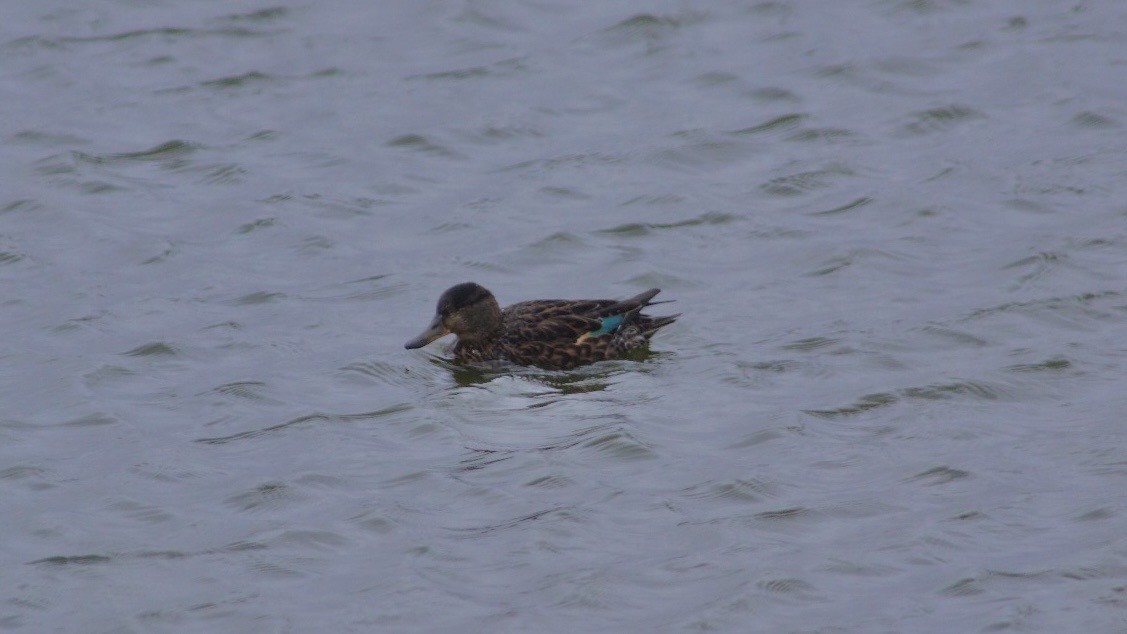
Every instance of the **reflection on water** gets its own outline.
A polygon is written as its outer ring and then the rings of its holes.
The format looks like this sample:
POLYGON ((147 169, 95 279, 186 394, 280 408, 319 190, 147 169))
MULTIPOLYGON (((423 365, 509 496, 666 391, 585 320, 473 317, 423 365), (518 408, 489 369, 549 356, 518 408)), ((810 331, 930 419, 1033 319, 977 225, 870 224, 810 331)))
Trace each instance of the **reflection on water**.
POLYGON ((723 2, 681 7, 636 3, 376 2, 227 7, 212 3, 13 2, 5 2, 0 47, 5 59, 0 251, 5 341, 0 368, 0 468, 3 629, 31 632, 208 631, 1120 631, 1125 601, 1123 390, 1127 234, 1120 191, 1127 84, 1119 79, 1125 33, 1117 3, 880 1, 867 3, 723 2), (437 289, 471 278, 494 289, 503 305, 531 297, 627 296, 656 285, 675 297, 684 316, 631 358, 567 371, 451 364, 440 350, 403 351, 437 289))
POLYGON ((601 391, 612 385, 615 376, 630 372, 646 372, 650 368, 644 363, 659 363, 673 354, 646 349, 630 350, 622 360, 606 361, 567 371, 554 371, 518 366, 502 361, 473 364, 458 363, 444 358, 431 356, 427 359, 432 365, 448 370, 456 386, 465 387, 487 384, 497 377, 515 377, 527 382, 536 383, 552 389, 553 393, 563 395, 601 391))

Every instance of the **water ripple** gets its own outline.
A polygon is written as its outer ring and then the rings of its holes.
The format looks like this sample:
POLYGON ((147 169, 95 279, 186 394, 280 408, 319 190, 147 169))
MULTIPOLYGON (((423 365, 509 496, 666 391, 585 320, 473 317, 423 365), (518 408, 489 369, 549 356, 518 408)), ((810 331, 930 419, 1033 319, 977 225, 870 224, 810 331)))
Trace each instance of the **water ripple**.
POLYGON ((273 482, 260 485, 249 491, 228 497, 225 502, 241 511, 251 511, 276 510, 290 505, 302 499, 302 495, 286 484, 277 482, 273 482))
POLYGON ((716 225, 730 223, 739 219, 731 214, 714 212, 710 212, 687 220, 668 223, 630 223, 619 225, 606 229, 598 230, 597 234, 622 235, 632 237, 639 237, 648 235, 652 230, 662 230, 677 229, 690 227, 716 225))
POLYGON ((983 119, 984 115, 972 108, 956 104, 926 110, 915 113, 911 116, 912 121, 903 125, 900 130, 905 134, 916 135, 924 135, 945 132, 957 125, 976 120, 983 119))
POLYGON ((683 491, 684 496, 695 499, 714 500, 743 504, 758 503, 769 497, 773 497, 774 486, 763 481, 752 479, 737 479, 730 482, 712 483, 697 485, 683 491))
POLYGON ((731 134, 738 135, 749 135, 790 130, 797 128, 800 124, 808 119, 810 115, 799 113, 790 113, 781 115, 759 124, 749 127, 733 131, 731 134))
POLYGON ((15 48, 22 48, 31 46, 47 48, 58 48, 68 44, 113 43, 139 39, 148 39, 159 38, 175 40, 188 40, 205 37, 250 38, 263 36, 269 34, 251 29, 232 27, 203 29, 176 27, 157 27, 140 29, 102 35, 88 36, 63 36, 59 37, 29 36, 9 41, 5 46, 15 48))
POLYGON ((888 407, 905 400, 943 400, 968 397, 988 401, 1009 398, 1012 388, 1000 384, 968 380, 961 380, 948 383, 940 383, 923 386, 902 388, 889 392, 876 393, 865 395, 851 405, 828 409, 813 409, 803 410, 806 414, 829 419, 853 416, 876 409, 888 407))
POLYGON ((814 191, 830 187, 832 182, 841 177, 854 176, 854 171, 845 165, 835 164, 822 169, 804 171, 775 178, 761 185, 760 189, 770 195, 780 197, 792 197, 804 195, 814 191))
POLYGON ((274 425, 263 428, 242 432, 226 436, 201 438, 195 442, 210 444, 224 444, 236 441, 258 438, 262 436, 318 424, 335 423, 342 423, 374 419, 392 415, 412 409, 411 405, 402 403, 376 411, 354 414, 331 414, 317 413, 305 415, 274 425))
POLYGON ((930 486, 944 485, 954 481, 964 479, 971 476, 970 472, 960 469, 944 466, 938 466, 929 469, 910 477, 906 480, 921 482, 930 486))

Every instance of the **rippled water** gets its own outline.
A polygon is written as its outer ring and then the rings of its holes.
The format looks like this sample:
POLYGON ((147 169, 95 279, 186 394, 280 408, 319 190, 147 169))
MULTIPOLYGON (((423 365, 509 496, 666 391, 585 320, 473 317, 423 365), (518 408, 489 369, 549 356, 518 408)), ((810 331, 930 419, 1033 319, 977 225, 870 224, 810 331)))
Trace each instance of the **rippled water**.
POLYGON ((1127 632, 1127 445, 1124 431, 1127 304, 1127 207, 1120 192, 1127 150, 1127 12, 1116 2, 885 0, 838 2, 283 2, 8 1, 1 27, 0 256, 5 338, 0 369, 0 628, 32 632, 589 631, 876 632, 1127 632), (655 338, 650 357, 565 372, 480 373, 401 346, 424 326, 442 289, 472 278, 507 303, 539 297, 624 297, 656 285, 684 317, 655 338))

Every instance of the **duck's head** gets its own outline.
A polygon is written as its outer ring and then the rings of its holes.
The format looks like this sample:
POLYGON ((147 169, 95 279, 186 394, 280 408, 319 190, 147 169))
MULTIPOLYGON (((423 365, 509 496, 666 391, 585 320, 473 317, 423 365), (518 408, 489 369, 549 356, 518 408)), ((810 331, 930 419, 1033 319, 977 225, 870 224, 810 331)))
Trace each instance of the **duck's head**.
POLYGON ((428 327, 418 336, 405 344, 405 348, 410 349, 420 348, 439 338, 452 333, 458 336, 461 343, 465 345, 472 345, 477 342, 486 341, 498 335, 501 329, 501 310, 493 294, 482 286, 472 282, 467 282, 452 287, 442 294, 437 304, 435 316, 428 327))

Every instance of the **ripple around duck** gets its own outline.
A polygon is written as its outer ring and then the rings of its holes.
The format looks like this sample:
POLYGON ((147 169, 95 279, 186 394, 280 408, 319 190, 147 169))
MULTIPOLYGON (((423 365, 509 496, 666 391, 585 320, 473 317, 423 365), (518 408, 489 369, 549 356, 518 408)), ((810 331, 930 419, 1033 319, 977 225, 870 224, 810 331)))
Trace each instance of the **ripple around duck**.
POLYGON ((245 235, 257 231, 274 227, 278 222, 277 218, 273 217, 263 218, 257 219, 252 222, 241 225, 237 228, 236 233, 245 235))
POLYGON ((644 53, 651 54, 660 51, 666 42, 673 40, 682 29, 705 19, 704 14, 684 12, 670 15, 664 14, 641 13, 622 20, 589 37, 602 47, 610 48, 635 46, 641 44, 645 46, 644 53))
POLYGON ((604 425, 590 430, 578 437, 572 437, 572 442, 565 441, 552 449, 574 449, 584 454, 606 457, 616 460, 646 460, 656 458, 658 454, 646 444, 636 439, 627 431, 623 429, 617 429, 607 430, 604 425))
POLYGON ((553 186, 540 187, 538 191, 546 197, 567 201, 583 201, 590 200, 591 196, 577 189, 567 187, 553 186))
POLYGON ((537 511, 492 524, 466 527, 444 527, 445 529, 462 537, 475 537, 495 533, 499 531, 506 531, 526 525, 530 523, 567 512, 568 507, 558 506, 537 511))
POLYGON ((542 489, 563 489, 575 486, 575 481, 565 475, 557 474, 550 474, 537 477, 529 481, 524 483, 524 486, 542 489))
POLYGON ((1100 130, 1105 130, 1118 128, 1122 126, 1118 121, 1110 117, 1097 113, 1085 111, 1077 114, 1072 118, 1071 123, 1079 127, 1100 130))
POLYGON ((497 168, 496 172, 501 173, 514 171, 526 173, 531 176, 542 175, 558 171, 568 170, 578 173, 582 173, 620 164, 626 161, 626 157, 604 153, 594 152, 590 153, 563 155, 551 158, 527 160, 497 168))
POLYGON ((119 423, 118 419, 106 414, 99 412, 89 414, 65 421, 58 425, 65 427, 83 427, 109 425, 119 423))
POLYGON ((250 71, 241 74, 217 78, 200 82, 200 86, 205 88, 224 89, 235 89, 249 86, 276 82, 277 78, 275 76, 257 71, 250 71))
POLYGON ((1028 283, 1037 281, 1048 276, 1058 269, 1067 264, 1067 256, 1059 253, 1047 252, 1041 252, 1034 255, 1023 258, 1003 266, 1003 270, 1014 269, 1021 269, 1026 271, 1018 276, 1013 286, 1015 291, 1028 283))
POLYGON ((752 516, 755 520, 777 524, 799 520, 809 519, 816 514, 813 510, 806 507, 792 507, 781 509, 761 512, 757 513, 752 516))
POLYGON ((87 555, 61 555, 48 557, 27 562, 28 565, 35 565, 56 567, 73 566, 86 566, 104 564, 110 563, 114 558, 110 556, 94 554, 87 555))
POLYGON ((875 409, 891 406, 902 401, 915 399, 930 400, 940 400, 962 398, 969 398, 979 400, 995 400, 1007 398, 1009 394, 1009 387, 979 381, 963 380, 946 383, 933 384, 920 387, 908 387, 888 392, 869 394, 862 397, 853 404, 836 408, 803 410, 805 413, 822 418, 831 419, 854 416, 875 409))
POLYGON ((467 67, 418 75, 414 75, 407 78, 408 79, 439 80, 462 80, 483 77, 490 75, 490 70, 486 67, 480 65, 475 67, 467 67))
MULTIPOLYGON (((1103 579, 1120 578, 1127 575, 1127 572, 1122 565, 1110 564, 1100 564, 1085 566, 1071 567, 1061 571, 1059 574, 1062 578, 1080 581, 1094 579, 1103 579)), ((1120 587, 1118 591, 1124 592, 1127 588, 1120 587)))
POLYGON ((1027 316, 1044 321, 1076 327, 1089 327, 1092 321, 1101 322, 1123 322, 1127 306, 1116 305, 1106 306, 1108 300, 1117 300, 1122 297, 1121 293, 1114 291, 1102 291, 1062 297, 1056 297, 1020 302, 1012 302, 977 310, 964 318, 965 322, 986 319, 1005 314, 1017 314, 1027 316))
POLYGON ((725 447, 727 449, 737 450, 750 448, 762 444, 774 441, 786 437, 782 431, 775 429, 764 429, 747 435, 738 439, 725 447))
POLYGON ((576 261, 576 257, 589 251, 591 247, 585 238, 574 233, 563 231, 559 231, 525 245, 502 253, 497 260, 508 270, 530 270, 551 264, 572 264, 576 261))
POLYGON ((24 259, 23 255, 16 251, 0 250, 0 265, 4 265, 14 263, 24 259))
POLYGON ((855 577, 865 577, 878 578, 891 576, 901 571, 901 569, 890 565, 872 564, 861 563, 840 559, 833 559, 821 569, 829 573, 846 576, 855 577))
POLYGON ((822 418, 831 419, 852 416, 871 410, 888 406, 900 401, 899 397, 891 393, 878 393, 863 396, 852 405, 829 409, 821 409, 803 410, 805 413, 822 418))
POLYGON ((55 567, 86 566, 109 564, 117 561, 154 559, 171 560, 187 558, 190 554, 179 551, 167 550, 160 551, 142 551, 131 553, 112 553, 108 555, 93 554, 87 555, 72 555, 54 556, 28 562, 27 565, 35 565, 55 567))
POLYGON ((980 580, 975 578, 963 578, 941 589, 940 592, 945 595, 955 597, 967 597, 981 594, 985 591, 980 580))
POLYGON ((673 30, 700 21, 703 16, 685 15, 680 16, 672 15, 658 15, 650 13, 641 13, 625 19, 604 30, 609 31, 624 31, 633 32, 640 31, 651 34, 653 29, 666 29, 673 30))
POLYGON ((236 298, 227 302, 231 306, 245 306, 265 304, 283 300, 287 298, 286 293, 263 291, 257 291, 236 298))
POLYGON ((732 136, 719 138, 694 131, 688 131, 675 134, 678 138, 675 147, 669 147, 656 151, 653 156, 654 163, 679 171, 696 168, 702 170, 729 165, 755 151, 751 141, 732 136))
POLYGON ((1091 521, 1102 521, 1116 517, 1118 514, 1115 510, 1106 507, 1102 507, 1085 512, 1076 517, 1076 521, 1088 522, 1091 521))
POLYGON ((108 505, 111 509, 130 519, 148 523, 163 523, 174 519, 174 516, 163 509, 153 506, 136 502, 131 500, 123 500, 108 505))
POLYGON ((987 383, 969 380, 965 380, 948 383, 934 384, 921 387, 905 388, 899 391, 906 398, 913 398, 933 400, 945 399, 963 396, 968 396, 985 400, 995 400, 1003 398, 1008 395, 1008 389, 987 383))
POLYGON ((329 301, 340 302, 367 301, 380 300, 400 294, 407 288, 407 283, 400 281, 387 281, 388 275, 383 274, 336 284, 308 295, 302 295, 302 299, 307 299, 319 302, 329 301))
MULTIPOLYGON (((173 139, 144 150, 136 151, 105 154, 93 154, 76 151, 72 153, 76 161, 82 163, 101 164, 123 162, 161 162, 177 161, 200 150, 200 145, 177 139, 173 139)), ((175 166, 179 167, 182 163, 176 162, 175 166)))
POLYGON ((787 89, 776 87, 764 87, 749 90, 747 95, 753 99, 765 103, 777 103, 781 102, 790 103, 799 103, 803 100, 799 95, 787 89))
POLYGON ((612 361, 585 367, 583 372, 554 374, 541 374, 533 371, 521 376, 553 389, 560 395, 579 394, 603 391, 616 383, 610 379, 620 375, 624 372, 620 361, 612 361), (598 365, 604 365, 599 369, 598 365))
POLYGON ((323 530, 285 530, 270 540, 270 546, 287 546, 302 551, 310 550, 315 551, 328 551, 337 550, 348 545, 350 541, 339 533, 323 530))
POLYGON ((8 137, 9 142, 55 148, 72 148, 90 143, 88 139, 68 133, 51 132, 40 130, 23 130, 8 137))
POLYGON ((797 128, 800 124, 808 119, 809 115, 798 113, 791 113, 776 117, 765 122, 750 127, 737 130, 730 133, 734 135, 751 135, 790 130, 797 128))
POLYGON ((354 377, 369 383, 402 386, 416 385, 421 376, 399 365, 377 361, 367 361, 350 364, 338 370, 345 376, 354 377))
POLYGON ((458 81, 478 79, 486 77, 511 77, 527 71, 527 67, 523 59, 518 57, 502 60, 490 65, 463 67, 423 74, 412 75, 405 77, 405 81, 458 81))
POLYGON ((901 126, 900 132, 907 135, 918 136, 944 132, 956 126, 967 122, 986 118, 985 116, 976 110, 969 107, 957 104, 953 104, 921 111, 912 114, 909 122, 901 126))
POLYGON ((393 532, 398 524, 385 513, 377 510, 369 510, 353 517, 348 518, 348 522, 370 532, 380 535, 387 535, 393 532))
POLYGON ((953 345, 968 348, 981 348, 989 346, 991 342, 965 331, 937 324, 930 324, 914 330, 920 333, 939 340, 941 347, 947 348, 953 345))
POLYGON ((351 414, 333 414, 315 413, 302 416, 272 426, 242 432, 226 436, 203 438, 196 439, 196 442, 210 444, 225 444, 231 442, 256 438, 262 436, 319 424, 352 422, 375 419, 393 415, 413 409, 412 405, 405 403, 400 403, 383 409, 370 412, 351 414))
POLYGON ((761 588, 770 592, 775 593, 800 596, 808 596, 813 593, 814 587, 810 584, 800 579, 792 578, 781 578, 777 579, 760 580, 756 585, 761 588))
POLYGON ((585 240, 577 234, 564 231, 560 231, 551 234, 532 243, 527 247, 530 251, 537 252, 556 252, 567 251, 577 247, 586 246, 585 240))
POLYGON ((854 171, 843 165, 832 165, 822 169, 805 171, 774 178, 760 186, 761 190, 769 195, 788 198, 801 196, 814 191, 830 187, 833 181, 841 177, 855 175, 854 171))
POLYGON ((289 11, 286 7, 276 6, 278 7, 269 7, 242 13, 237 13, 224 16, 217 18, 225 21, 240 22, 268 22, 288 17, 289 11))
POLYGON ((115 42, 119 42, 137 39, 160 38, 165 40, 172 39, 183 39, 190 40, 206 36, 231 37, 241 38, 266 36, 268 33, 245 28, 231 27, 204 29, 173 27, 158 27, 133 30, 103 35, 89 36, 69 36, 53 38, 38 36, 26 38, 12 42, 13 44, 26 40, 45 46, 55 46, 69 44, 77 44, 115 42))
POLYGON ((858 134, 848 129, 829 127, 819 127, 817 128, 807 128, 799 130, 783 139, 788 142, 805 143, 822 143, 826 144, 837 143, 853 140, 858 134))
POLYGON ((219 164, 207 164, 180 168, 182 172, 201 174, 197 182, 204 184, 221 185, 241 183, 248 170, 237 163, 221 163, 219 164))
POLYGON ((816 277, 830 275, 863 262, 869 262, 877 260, 889 260, 900 261, 901 257, 888 251, 870 248, 855 248, 843 254, 830 257, 819 263, 818 268, 803 274, 807 276, 816 277))
POLYGON ((540 138, 546 135, 541 129, 530 126, 488 124, 473 130, 464 131, 461 136, 474 143, 485 145, 492 145, 522 140, 532 138, 540 138))
POLYGON ((954 481, 969 478, 972 474, 967 471, 946 466, 938 466, 929 469, 905 479, 906 482, 919 482, 928 486, 935 486, 944 485, 954 481))
POLYGON ((682 494, 689 498, 707 500, 714 500, 744 504, 759 503, 768 497, 772 497, 772 486, 765 482, 754 479, 736 479, 729 482, 712 482, 694 486, 682 491, 682 494))
POLYGON ((631 237, 648 235, 653 231, 677 229, 700 226, 729 224, 740 218, 732 214, 716 212, 709 212, 690 219, 671 223, 630 223, 619 225, 606 229, 596 230, 597 234, 619 235, 631 237))
POLYGON ((838 338, 831 338, 816 336, 817 337, 806 338, 782 345, 781 348, 787 350, 793 350, 803 352, 809 352, 836 345, 842 341, 838 338))
POLYGON ((50 472, 46 469, 40 467, 27 465, 14 465, 0 470, 0 481, 8 481, 7 484, 14 484, 33 491, 38 491, 53 488, 58 485, 50 481, 49 476, 50 472))
POLYGON ((468 455, 460 460, 457 469, 460 472, 471 472, 485 469, 497 464, 507 461, 518 456, 519 452, 515 450, 503 449, 478 449, 468 449, 468 455))
POLYGON ((1069 359, 1057 356, 1058 357, 1051 357, 1040 362, 1012 365, 1005 368, 1008 372, 1022 373, 1062 372, 1074 368, 1074 364, 1069 359))
POLYGON ((746 375, 748 370, 781 374, 782 373, 792 372, 802 367, 800 363, 792 359, 779 359, 775 360, 767 360, 754 362, 742 361, 737 361, 736 366, 746 375))
POLYGON ((303 498, 294 488, 280 482, 271 482, 262 484, 247 492, 228 497, 224 502, 242 511, 253 511, 270 510, 287 507, 303 498))
POLYGON ((836 215, 845 213, 860 209, 872 203, 874 199, 866 196, 855 199, 843 205, 825 210, 809 212, 808 215, 815 216, 825 216, 836 215))
POLYGON ((260 393, 267 387, 265 383, 257 381, 239 381, 221 385, 211 389, 211 392, 227 396, 243 399, 259 401, 272 401, 260 393))
POLYGON ((443 145, 434 141, 423 135, 411 133, 396 137, 385 143, 385 147, 396 148, 429 154, 435 156, 453 159, 463 159, 467 158, 462 154, 450 149, 443 145))

